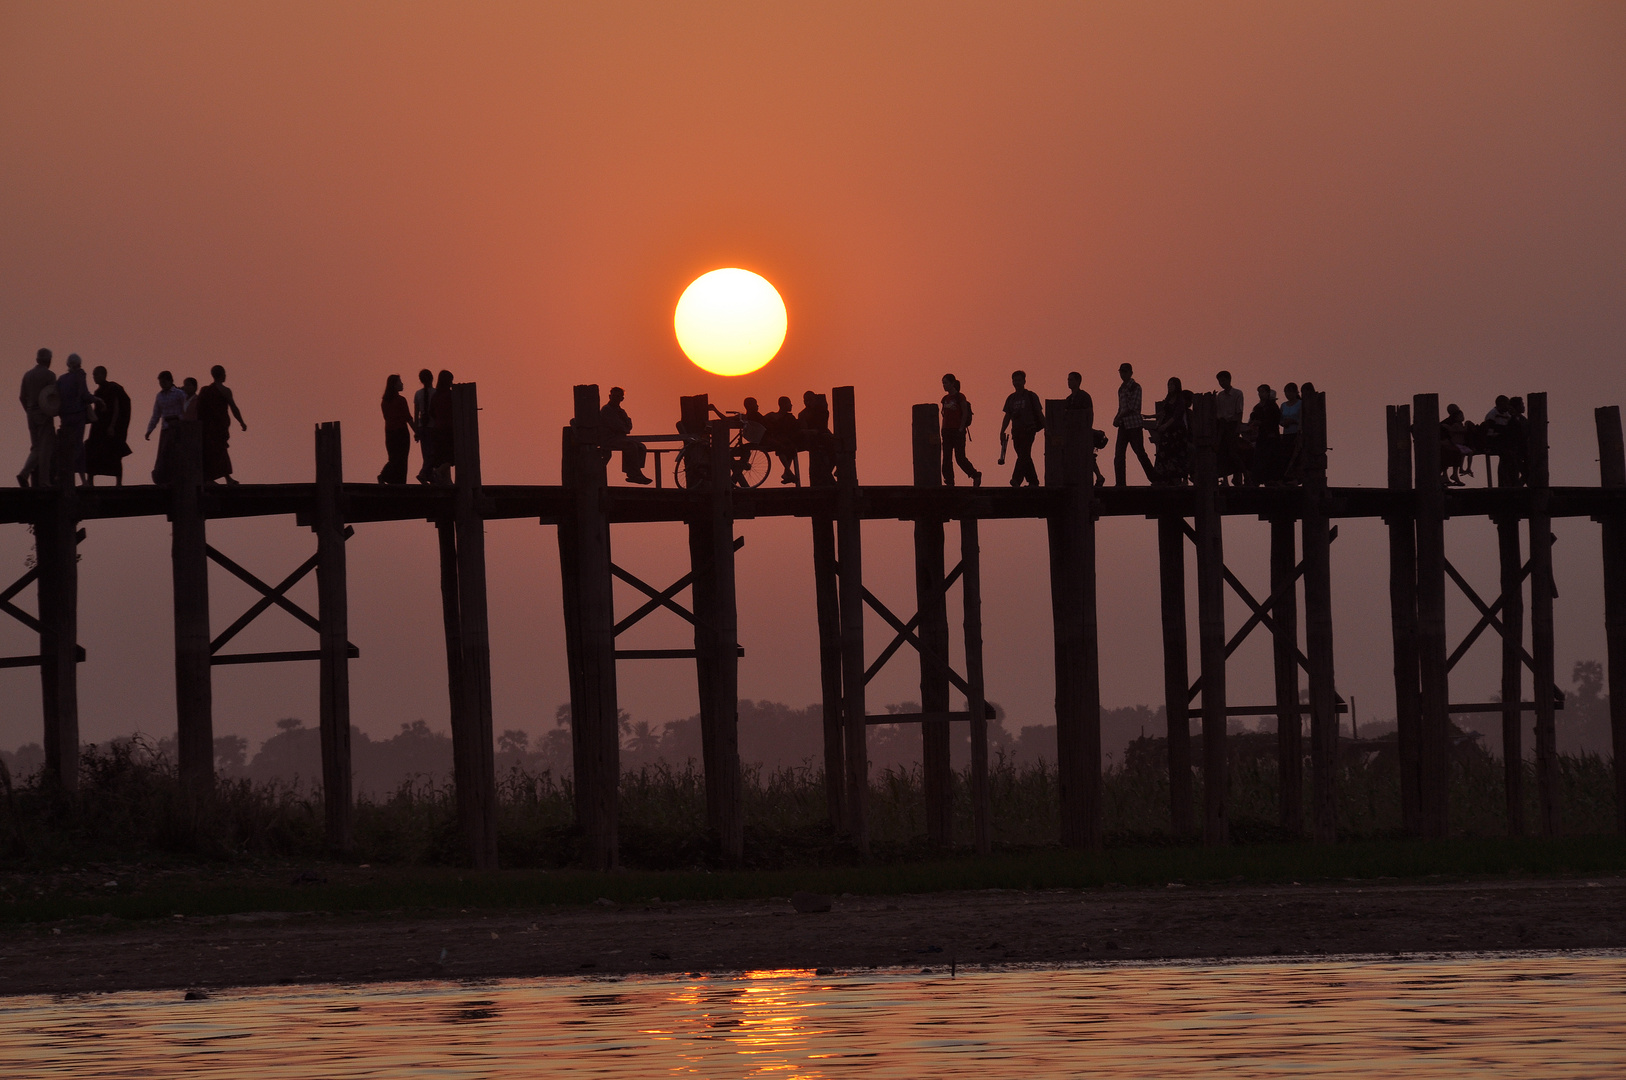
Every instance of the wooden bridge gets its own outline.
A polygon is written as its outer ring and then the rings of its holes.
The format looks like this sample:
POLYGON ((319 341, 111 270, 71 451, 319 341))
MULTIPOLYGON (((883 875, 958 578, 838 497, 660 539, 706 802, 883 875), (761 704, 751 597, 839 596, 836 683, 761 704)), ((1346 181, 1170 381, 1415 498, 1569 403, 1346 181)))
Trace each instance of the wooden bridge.
MULTIPOLYGON (((475 385, 454 386, 456 482, 441 487, 343 483, 339 424, 317 426, 314 483, 220 487, 203 483, 197 424, 180 425, 180 475, 171 485, 0 491, 0 521, 33 526, 37 565, 0 594, 0 609, 39 633, 40 654, 0 659, 0 666, 41 668, 47 779, 71 793, 78 759, 76 544, 94 519, 162 515, 171 520, 179 774, 193 792, 213 784, 212 668, 216 664, 318 661, 326 829, 334 849, 351 842, 349 658, 345 541, 357 525, 418 518, 434 525, 438 540, 457 804, 471 864, 497 865, 492 713, 483 522, 496 518, 529 518, 557 528, 570 685, 576 809, 590 866, 617 864, 617 662, 692 656, 699 686, 708 820, 722 855, 738 861, 745 846, 737 736, 738 660, 734 522, 773 515, 809 519, 819 635, 826 789, 831 824, 861 850, 868 849, 866 725, 912 721, 922 728, 927 831, 937 843, 951 842, 950 724, 969 723, 975 846, 990 848, 978 523, 983 519, 1042 518, 1048 525, 1062 843, 1087 848, 1101 844, 1095 522, 1102 516, 1144 517, 1157 522, 1172 823, 1175 833, 1226 843, 1226 717, 1277 717, 1281 823, 1305 832, 1300 717, 1310 715, 1310 835, 1328 843, 1336 838, 1335 766, 1339 731, 1331 593, 1331 550, 1339 518, 1382 518, 1388 525, 1395 684, 1405 826, 1419 836, 1447 835, 1450 715, 1502 713, 1509 830, 1523 832, 1521 716, 1534 712, 1541 833, 1557 832, 1555 714, 1564 700, 1554 681, 1552 518, 1586 516, 1601 523, 1609 686, 1626 688, 1626 470, 1619 407, 1598 408, 1599 487, 1550 486, 1545 394, 1529 395, 1529 456, 1525 486, 1447 490, 1440 482, 1437 396, 1388 409, 1388 486, 1379 489, 1327 486, 1325 394, 1306 395, 1301 438, 1302 487, 1219 487, 1213 394, 1196 399, 1194 485, 1096 489, 1092 412, 1047 401, 1042 488, 942 487, 936 406, 913 407, 914 485, 860 485, 852 387, 831 393, 832 434, 809 451, 809 487, 763 491, 709 483, 693 468, 687 490, 608 487, 598 387, 577 386, 558 485, 483 485, 475 385), (207 543, 210 519, 292 515, 316 534, 316 553, 275 585, 259 579, 207 543), (879 518, 914 523, 916 612, 893 613, 863 585, 862 522, 879 518), (661 588, 612 561, 612 525, 677 521, 688 524, 691 572, 661 588), (1444 557, 1447 520, 1486 517, 1498 527, 1501 589, 1488 603, 1444 557), (1502 702, 1451 702, 1449 670, 1487 629, 1502 641, 1502 702), (1274 701, 1237 705, 1226 694, 1227 657, 1256 628, 1273 639, 1274 701), (1261 600, 1224 564, 1224 526, 1242 517, 1269 523, 1271 580, 1261 600), (864 685, 907 645, 920 662, 921 713, 869 715, 864 685), (245 654, 225 649, 237 632, 275 605, 316 631, 316 649, 245 654), (618 650, 616 635, 662 607, 693 624, 692 648, 618 650), (259 602, 217 635, 209 624, 210 561, 260 592, 259 602), (1196 548, 1199 676, 1188 672, 1184 545, 1196 548), (1446 635, 1447 581, 1464 591, 1480 617, 1455 646, 1446 635), (1200 830, 1193 801, 1189 719, 1202 719, 1204 795, 1200 830), (959 584, 964 633, 960 667, 950 655, 948 594, 959 584), (890 627, 892 638, 871 659, 863 631, 866 606, 890 627), (310 614, 288 599, 289 588, 315 570, 319 608, 310 614), (617 621, 612 580, 627 582, 648 600, 617 621), (1250 612, 1240 630, 1226 637, 1227 591, 1250 612), (946 523, 958 523, 959 559, 946 570, 946 523), (29 584, 38 584, 37 617, 12 603, 29 584)), ((731 475, 728 422, 707 420, 704 398, 685 399, 697 461, 710 460, 709 476, 731 475)), ((1626 832, 1626 693, 1611 694, 1617 810, 1626 832)))

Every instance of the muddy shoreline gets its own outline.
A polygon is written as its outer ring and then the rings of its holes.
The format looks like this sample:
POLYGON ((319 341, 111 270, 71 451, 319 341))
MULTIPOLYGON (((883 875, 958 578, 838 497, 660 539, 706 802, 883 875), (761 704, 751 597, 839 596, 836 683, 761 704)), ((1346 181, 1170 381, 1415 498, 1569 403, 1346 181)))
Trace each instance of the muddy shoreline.
POLYGON ((667 902, 454 912, 349 915, 265 913, 128 921, 106 917, 7 927, 0 938, 0 994, 73 993, 135 989, 198 989, 246 985, 806 968, 937 967, 1056 962, 1335 954, 1626 947, 1626 877, 1564 880, 1180 887, 1029 891, 993 890, 894 896, 834 897, 830 912, 802 914, 786 900, 667 902))

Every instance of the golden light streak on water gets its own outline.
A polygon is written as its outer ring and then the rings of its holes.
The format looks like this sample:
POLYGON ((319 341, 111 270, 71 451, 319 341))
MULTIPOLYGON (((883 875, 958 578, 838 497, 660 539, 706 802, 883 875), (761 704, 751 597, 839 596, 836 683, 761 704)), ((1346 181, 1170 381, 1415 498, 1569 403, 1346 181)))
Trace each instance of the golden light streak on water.
POLYGON ((554 979, 242 989, 188 1003, 176 991, 0 999, 0 1061, 11 1078, 56 1076, 244 1078, 325 1077, 509 1077, 582 1073, 608 1077, 979 1077, 1074 1075, 1164 1077, 1223 1071, 1230 1076, 1448 1076, 1593 1077, 1626 1072, 1626 953, 1602 953, 1105 966, 922 973, 868 972, 819 978, 806 971, 755 972, 728 976, 554 979))

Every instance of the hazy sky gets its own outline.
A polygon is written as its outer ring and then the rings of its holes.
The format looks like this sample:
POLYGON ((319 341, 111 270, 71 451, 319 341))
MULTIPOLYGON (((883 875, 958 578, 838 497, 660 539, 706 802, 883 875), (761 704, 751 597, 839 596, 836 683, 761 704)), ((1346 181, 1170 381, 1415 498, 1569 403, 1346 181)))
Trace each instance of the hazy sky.
MULTIPOLYGON (((943 370, 957 371, 979 412, 971 456, 992 468, 996 409, 1016 365, 1052 397, 1074 367, 1102 403, 1127 359, 1150 390, 1174 374, 1201 390, 1225 366, 1243 387, 1310 378, 1329 394, 1333 483, 1382 483, 1383 405, 1433 390, 1481 415, 1495 393, 1551 392, 1555 483, 1596 483, 1591 407, 1626 395, 1626 7, 1616 4, 915 4, 911 5, 9 4, 0 7, 0 354, 18 378, 41 344, 109 367, 147 413, 159 368, 200 375, 223 362, 251 427, 232 442, 243 481, 309 480, 314 422, 343 420, 349 480, 370 481, 384 460, 377 401, 387 373, 446 367, 480 385, 487 480, 554 483, 572 383, 624 384, 639 429, 671 428, 681 392, 724 401, 857 386, 862 480, 907 482, 908 405, 935 399, 943 370), (784 353, 759 373, 732 381, 704 374, 683 359, 670 332, 672 304, 698 273, 731 264, 759 271, 781 288, 791 315, 784 353)), ((167 524, 92 521, 81 561, 84 737, 174 729, 167 524)), ((444 727, 446 710, 433 529, 411 522, 359 527, 350 552, 354 717, 373 734, 421 717, 444 727)), ((566 697, 554 530, 529 521, 489 526, 495 726, 542 730, 566 697)), ((805 704, 819 693, 806 523, 741 523, 742 694, 805 704)), ((988 690, 1021 724, 1053 718, 1042 524, 986 526, 988 690)), ((1161 699, 1152 523, 1124 518, 1101 526, 1104 699, 1111 706, 1161 699)), ((1382 525, 1349 523, 1334 548, 1338 686, 1371 719, 1392 715, 1382 525)), ((316 717, 315 664, 216 669, 216 730, 263 737, 279 716, 316 717)), ((1596 525, 1558 526, 1559 668, 1603 654, 1596 525)), ((314 549, 290 519, 212 523, 210 541, 275 580, 314 549)), ((695 710, 691 664, 622 663, 623 706, 655 723, 695 710)), ((912 610, 907 525, 867 525, 866 572, 874 592, 912 610)), ((681 527, 625 526, 615 534, 616 560, 654 581, 682 573, 681 527)), ((0 746, 38 738, 38 678, 1 670, 0 746)), ((1495 578, 1489 525, 1452 522, 1451 556, 1489 590, 1495 578)), ((1265 526, 1229 518, 1228 560, 1263 595, 1265 526)), ((1233 699, 1269 700, 1268 645, 1260 638, 1232 659, 1233 699)), ((1496 689, 1497 650, 1487 642, 1453 676, 1458 697, 1485 699, 1496 689)), ((243 648, 314 647, 306 630, 278 612, 238 640, 243 648)), ((876 704, 917 696, 907 657, 870 685, 876 704)), ((218 629, 254 598, 218 572, 211 586, 218 629)), ((0 578, 22 573, 30 538, 17 526, 0 536, 0 578)), ((650 620, 633 646, 681 644, 685 624, 650 620)), ((22 462, 26 432, 18 414, 0 429, 0 457, 22 462)), ((0 626, 0 653, 33 652, 29 633, 0 626)), ((150 470, 153 444, 137 442, 130 475, 150 470)))

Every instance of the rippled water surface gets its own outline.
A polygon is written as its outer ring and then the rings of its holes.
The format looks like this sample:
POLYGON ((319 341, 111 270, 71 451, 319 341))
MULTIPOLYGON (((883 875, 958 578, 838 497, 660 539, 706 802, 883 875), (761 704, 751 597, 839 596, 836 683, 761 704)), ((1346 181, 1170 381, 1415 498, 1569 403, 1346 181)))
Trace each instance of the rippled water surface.
POLYGON ((883 972, 817 977, 803 970, 723 976, 554 979, 243 989, 186 1002, 176 991, 0 999, 0 1066, 7 1076, 194 1077, 505 1077, 575 1073, 602 1076, 708 1076, 1025 1077, 1079 1074, 1154 1078, 1222 1071, 1231 1076, 1601 1076, 1626 1074, 1626 953, 1409 958, 1349 958, 1313 962, 1139 965, 922 973, 883 972))

